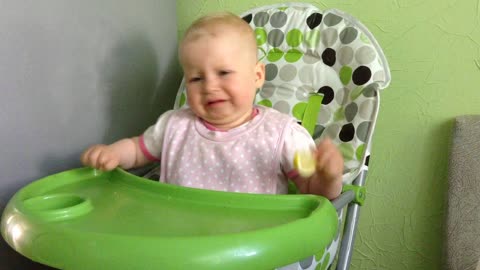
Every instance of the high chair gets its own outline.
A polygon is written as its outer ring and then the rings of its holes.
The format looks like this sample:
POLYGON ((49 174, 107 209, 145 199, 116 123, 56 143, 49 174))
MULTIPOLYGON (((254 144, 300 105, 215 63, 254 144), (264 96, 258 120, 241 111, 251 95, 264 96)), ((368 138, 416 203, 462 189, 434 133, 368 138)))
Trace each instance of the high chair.
MULTIPOLYGON (((330 268, 336 257, 336 269, 349 269, 360 207, 365 202, 365 185, 372 136, 379 107, 380 91, 388 86, 390 79, 389 67, 380 46, 365 26, 349 15, 334 9, 323 11, 310 4, 288 3, 255 8, 240 15, 255 29, 259 59, 266 63, 266 82, 256 95, 256 104, 271 107, 296 118, 312 135, 316 141, 330 137, 341 151, 345 160, 343 177, 344 187, 342 195, 332 202, 320 196, 295 194, 281 195, 246 194, 195 189, 143 180, 158 179, 158 167, 141 177, 119 169, 109 172, 100 172, 89 168, 75 169, 43 178, 24 187, 13 196, 2 215, 1 234, 11 247, 32 260, 61 269, 278 269, 286 270, 330 268)), ((174 108, 186 107, 185 87, 183 81, 178 92, 174 108)))

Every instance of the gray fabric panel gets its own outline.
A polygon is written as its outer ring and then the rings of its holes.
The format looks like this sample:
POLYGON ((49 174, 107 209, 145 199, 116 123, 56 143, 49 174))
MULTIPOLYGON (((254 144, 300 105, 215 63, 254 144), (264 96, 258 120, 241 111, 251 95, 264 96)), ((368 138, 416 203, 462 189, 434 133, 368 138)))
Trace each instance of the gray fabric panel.
POLYGON ((449 181, 446 228, 445 251, 447 263, 446 264, 447 269, 462 270, 474 270, 480 256, 480 142, 480 115, 470 115, 457 117, 453 134, 452 145, 449 164, 449 181))

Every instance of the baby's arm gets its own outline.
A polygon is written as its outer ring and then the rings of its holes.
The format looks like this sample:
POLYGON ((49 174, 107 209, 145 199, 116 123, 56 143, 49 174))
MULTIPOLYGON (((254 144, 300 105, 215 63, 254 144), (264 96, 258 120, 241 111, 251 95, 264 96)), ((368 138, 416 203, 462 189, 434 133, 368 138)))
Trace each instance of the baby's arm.
POLYGON ((108 171, 112 170, 119 166, 124 169, 129 169, 143 166, 151 162, 143 153, 140 148, 138 137, 133 137, 120 140, 110 145, 94 145, 88 148, 81 156, 81 160, 84 165, 103 170, 108 171))
POLYGON ((158 118, 157 122, 146 130, 141 137, 126 138, 118 141, 110 145, 94 145, 88 148, 81 156, 81 160, 84 165, 103 170, 112 170, 119 166, 124 169, 128 169, 140 167, 152 162, 160 160, 155 157, 160 156, 164 133, 168 120, 173 111, 167 111, 158 118), (148 143, 148 147, 144 145, 148 143))
POLYGON ((334 199, 340 195, 342 188, 343 164, 344 166, 343 158, 340 152, 330 139, 325 139, 318 144, 313 154, 316 162, 316 169, 314 174, 308 178, 303 178, 299 176, 291 180, 297 185, 298 190, 302 193, 305 193, 321 195, 329 199, 334 199))

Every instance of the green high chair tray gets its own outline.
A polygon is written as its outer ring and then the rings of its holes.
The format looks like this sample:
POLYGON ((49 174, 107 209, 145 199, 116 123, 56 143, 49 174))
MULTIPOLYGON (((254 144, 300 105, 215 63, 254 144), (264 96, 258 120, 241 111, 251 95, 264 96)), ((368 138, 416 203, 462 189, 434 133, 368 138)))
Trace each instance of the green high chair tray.
POLYGON ((68 171, 46 177, 29 184, 16 193, 5 208, 2 218, 1 229, 2 236, 12 248, 34 261, 61 269, 230 269, 270 269, 292 263, 322 251, 332 240, 337 232, 338 222, 337 211, 326 198, 310 195, 269 195, 234 193, 195 189, 156 182, 139 177, 119 169, 109 172, 100 172, 86 167, 68 171))

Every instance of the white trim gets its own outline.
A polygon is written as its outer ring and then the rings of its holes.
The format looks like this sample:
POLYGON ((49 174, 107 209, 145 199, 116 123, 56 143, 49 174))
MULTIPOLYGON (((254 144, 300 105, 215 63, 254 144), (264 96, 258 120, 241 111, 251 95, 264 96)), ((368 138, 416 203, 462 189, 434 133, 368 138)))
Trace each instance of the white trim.
POLYGON ((179 104, 181 99, 181 96, 183 92, 182 90, 185 88, 185 78, 183 77, 179 87, 177 91, 176 97, 174 103, 174 109, 178 109, 180 108, 179 104))
POLYGON ((300 7, 311 8, 315 9, 320 10, 319 8, 311 4, 307 3, 289 2, 284 2, 286 3, 281 3, 264 6, 259 7, 248 10, 240 15, 238 16, 243 17, 251 13, 255 13, 259 11, 272 9, 282 7, 300 7))

